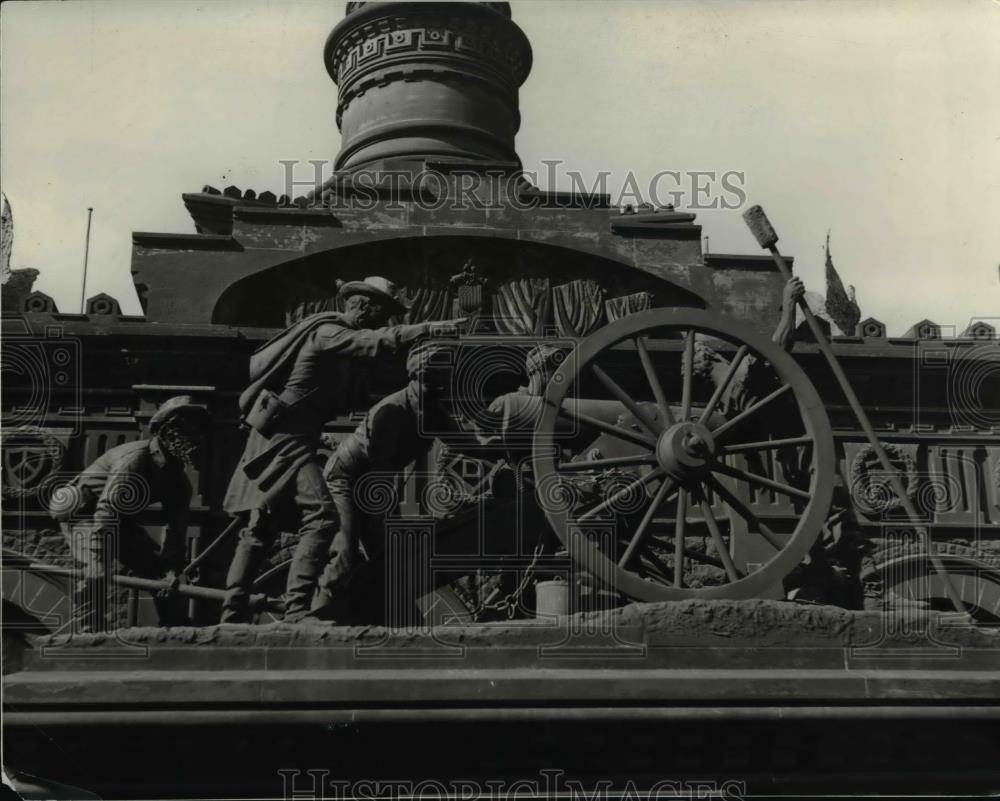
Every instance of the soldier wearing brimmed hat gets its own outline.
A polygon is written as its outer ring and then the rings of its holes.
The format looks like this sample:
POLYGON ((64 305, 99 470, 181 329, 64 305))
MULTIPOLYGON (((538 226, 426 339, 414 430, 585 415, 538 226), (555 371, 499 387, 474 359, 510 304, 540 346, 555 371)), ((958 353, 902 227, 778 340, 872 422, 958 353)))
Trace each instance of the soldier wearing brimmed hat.
MULTIPOLYGON (((110 568, 115 557, 135 575, 153 579, 164 577, 171 584, 183 566, 188 513, 192 489, 184 468, 197 465, 208 418, 207 409, 186 395, 169 398, 150 419, 150 438, 125 443, 107 451, 69 483, 54 492, 48 508, 61 529, 82 572, 74 592, 74 615, 80 630, 105 630, 110 568), (160 503, 166 523, 161 543, 157 541, 136 520, 153 503, 160 503)), ((177 598, 155 597, 160 623, 167 625, 183 622, 184 612, 177 598)))
POLYGON ((384 278, 373 277, 344 284, 340 290, 344 312, 311 315, 262 346, 250 359, 251 386, 240 396, 240 409, 250 430, 244 453, 230 483, 224 505, 229 513, 249 515, 228 573, 222 622, 239 622, 249 620, 248 598, 251 584, 262 563, 265 549, 279 532, 298 529, 299 538, 293 554, 284 599, 286 620, 300 619, 308 613, 338 525, 338 512, 323 477, 318 453, 323 425, 343 408, 343 395, 350 382, 350 362, 355 359, 373 360, 402 351, 437 328, 442 333, 456 333, 457 321, 384 327, 389 318, 404 314, 408 308, 397 299, 394 286, 384 278))

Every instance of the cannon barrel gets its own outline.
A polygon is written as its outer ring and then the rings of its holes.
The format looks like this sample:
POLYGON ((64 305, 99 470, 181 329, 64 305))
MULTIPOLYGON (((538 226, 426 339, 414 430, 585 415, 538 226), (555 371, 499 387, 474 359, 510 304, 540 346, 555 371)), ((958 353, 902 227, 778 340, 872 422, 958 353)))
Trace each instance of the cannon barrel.
MULTIPOLYGON (((511 393, 497 398, 490 407, 491 412, 498 416, 502 436, 505 441, 531 435, 542 412, 544 401, 543 397, 518 393, 511 393)), ((557 420, 556 433, 569 436, 575 433, 580 426, 573 420, 585 416, 610 425, 620 424, 623 419, 631 420, 631 414, 624 404, 616 400, 598 399, 565 399, 560 406, 569 413, 557 420)), ((714 413, 707 422, 713 426, 721 424, 724 418, 714 413)), ((703 410, 702 406, 692 405, 691 414, 699 416, 703 410)), ((675 419, 679 419, 681 412, 680 406, 672 406, 675 419)), ((655 404, 639 403, 640 406, 655 410, 655 404)))

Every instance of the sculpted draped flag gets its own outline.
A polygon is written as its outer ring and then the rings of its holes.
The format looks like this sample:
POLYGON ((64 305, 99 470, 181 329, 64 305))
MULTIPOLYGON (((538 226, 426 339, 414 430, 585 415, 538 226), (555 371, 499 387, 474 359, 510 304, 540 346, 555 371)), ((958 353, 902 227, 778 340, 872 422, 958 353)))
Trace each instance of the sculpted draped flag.
POLYGON ((582 337, 592 332, 604 322, 603 300, 600 286, 593 280, 576 280, 554 288, 552 293, 554 317, 558 332, 561 336, 582 337))
POLYGON ((847 292, 833 263, 830 250, 828 233, 826 241, 826 259, 825 263, 827 290, 826 295, 826 311, 832 321, 845 335, 852 336, 861 317, 859 306, 855 301, 853 285, 847 292))
POLYGON ((526 278, 513 280, 499 286, 493 301, 494 318, 499 330, 506 333, 522 336, 541 334, 541 329, 547 321, 549 301, 549 280, 545 278, 526 278))

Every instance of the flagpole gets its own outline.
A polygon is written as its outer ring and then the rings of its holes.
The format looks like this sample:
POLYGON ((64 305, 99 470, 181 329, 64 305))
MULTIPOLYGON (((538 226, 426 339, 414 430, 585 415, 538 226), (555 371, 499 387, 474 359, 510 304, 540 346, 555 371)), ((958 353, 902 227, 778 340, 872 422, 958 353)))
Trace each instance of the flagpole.
POLYGON ((91 223, 93 208, 88 206, 88 213, 85 246, 85 253, 83 269, 83 278, 81 290, 80 311, 81 315, 85 310, 85 301, 87 274, 89 257, 89 248, 91 227, 91 223))

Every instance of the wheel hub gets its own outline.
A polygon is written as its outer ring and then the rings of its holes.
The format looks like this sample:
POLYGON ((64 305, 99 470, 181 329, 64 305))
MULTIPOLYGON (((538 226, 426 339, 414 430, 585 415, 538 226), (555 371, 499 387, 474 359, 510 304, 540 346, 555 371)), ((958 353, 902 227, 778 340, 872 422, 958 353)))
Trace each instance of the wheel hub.
POLYGON ((684 480, 706 472, 716 453, 716 445, 711 433, 706 427, 695 422, 680 422, 669 428, 660 435, 656 448, 656 455, 660 466, 666 470, 669 475, 678 480, 684 480))

